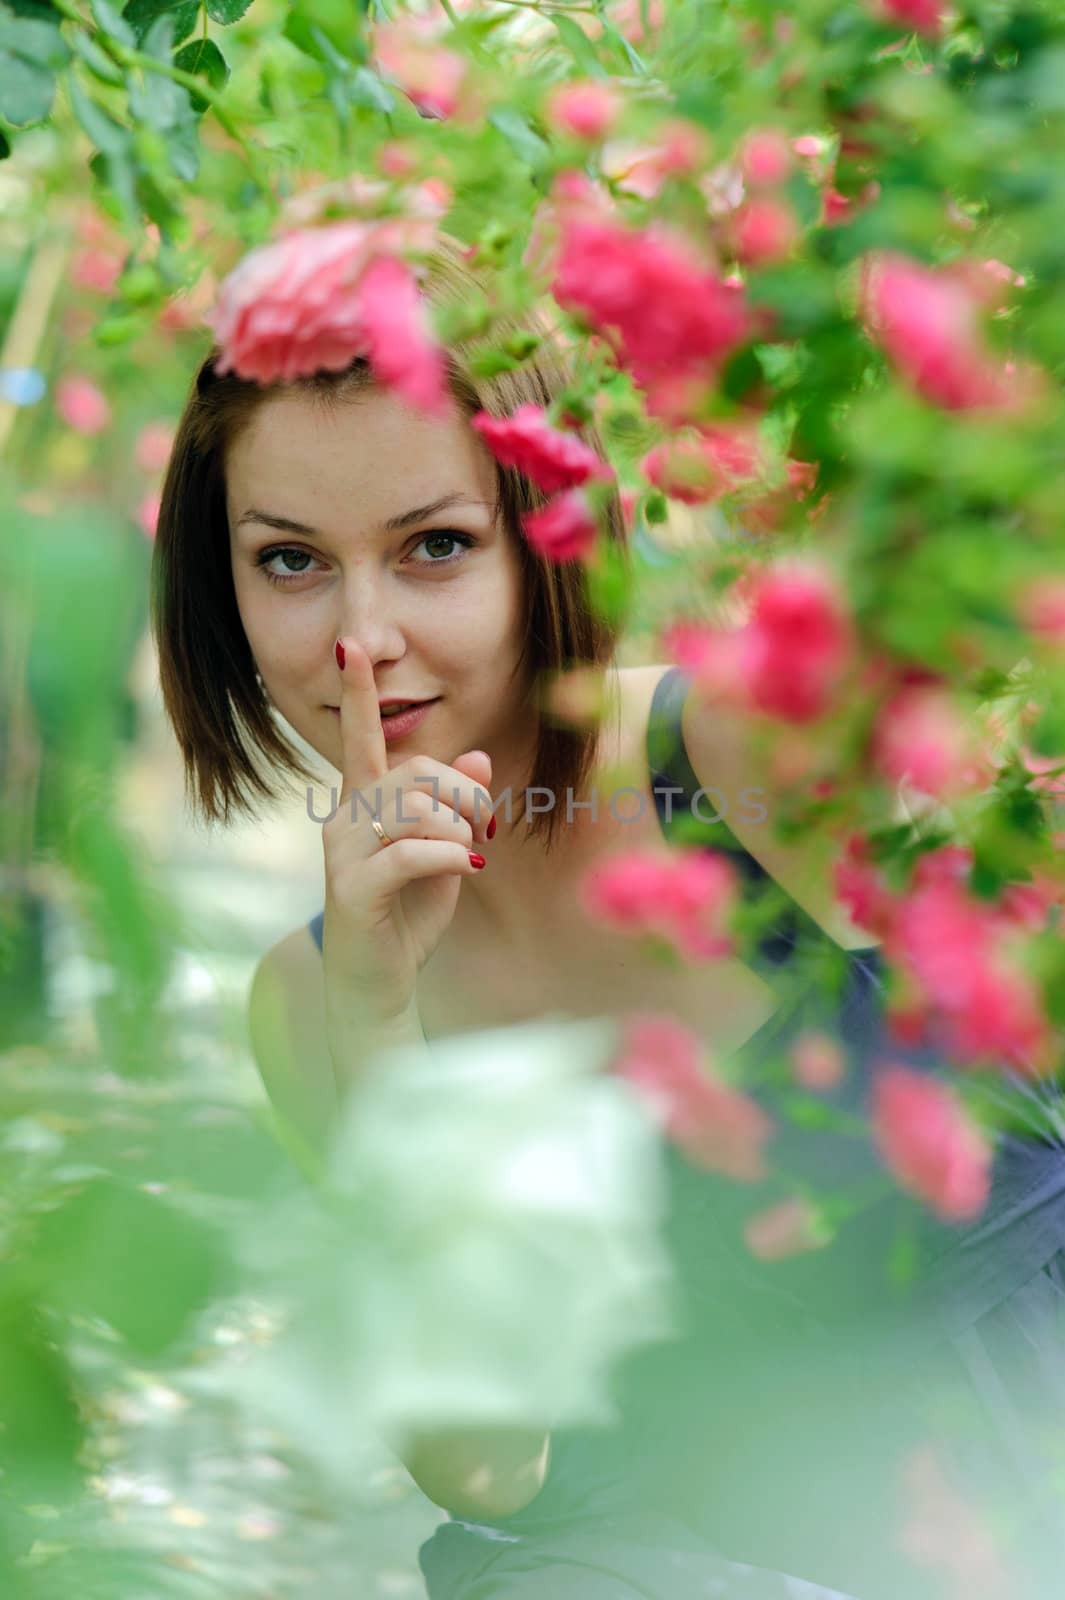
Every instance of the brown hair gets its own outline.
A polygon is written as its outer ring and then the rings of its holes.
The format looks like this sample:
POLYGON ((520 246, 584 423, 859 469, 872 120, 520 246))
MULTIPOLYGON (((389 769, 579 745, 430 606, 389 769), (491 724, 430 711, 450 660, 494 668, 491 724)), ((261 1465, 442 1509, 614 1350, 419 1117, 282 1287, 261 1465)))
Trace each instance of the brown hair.
MULTIPOLYGON (((161 495, 152 566, 151 621, 159 657, 162 698, 184 758, 187 796, 208 822, 229 822, 232 812, 251 812, 255 798, 277 799, 279 792, 259 764, 262 759, 306 780, 313 777, 271 714, 240 619, 231 572, 224 478, 225 449, 271 393, 306 393, 331 407, 374 384, 369 362, 359 357, 341 372, 322 371, 274 388, 214 371, 215 348, 201 365, 178 428, 161 495)), ((522 661, 530 684, 574 666, 605 666, 615 653, 620 625, 597 615, 589 601, 582 562, 554 563, 535 550, 521 532, 521 515, 544 504, 547 497, 521 473, 496 463, 498 511, 520 550, 526 603, 522 661)), ((571 367, 544 315, 535 310, 493 315, 489 333, 455 342, 445 351, 449 388, 467 417, 482 409, 500 418, 525 403, 547 407, 571 379, 571 367), (531 332, 543 342, 522 366, 479 378, 474 361, 479 350, 531 332)), ((561 726, 542 710, 530 782, 556 795, 581 794, 595 763, 600 729, 561 726)), ((483 298, 483 285, 456 242, 442 235, 427 262, 421 290, 428 303, 467 308, 483 298)), ((610 494, 602 520, 608 539, 627 558, 627 535, 617 491, 610 494)), ((558 800, 551 811, 535 813, 528 828, 551 848, 560 820, 558 800)), ((603 445, 593 425, 575 431, 605 459, 603 445)))

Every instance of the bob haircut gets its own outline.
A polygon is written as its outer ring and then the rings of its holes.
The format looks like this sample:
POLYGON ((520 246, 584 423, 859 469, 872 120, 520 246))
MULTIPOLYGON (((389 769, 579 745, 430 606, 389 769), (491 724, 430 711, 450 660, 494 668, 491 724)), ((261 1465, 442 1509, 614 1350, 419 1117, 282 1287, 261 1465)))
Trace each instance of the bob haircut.
MULTIPOLYGON (((277 800, 281 794, 259 763, 308 780, 314 777, 275 721, 240 620, 232 577, 224 475, 225 451, 271 394, 305 393, 331 410, 375 386, 372 368, 361 356, 340 372, 320 371, 284 385, 267 386, 214 371, 217 347, 203 360, 179 424, 162 491, 151 573, 151 626, 158 650, 162 699, 184 758, 187 799, 208 823, 228 823, 233 813, 253 813, 256 799, 277 800)), ((557 796, 551 811, 535 811, 528 827, 550 849, 558 834, 560 795, 582 793, 598 754, 600 727, 576 728, 553 721, 543 705, 543 686, 568 668, 607 666, 616 651, 620 628, 592 610, 582 562, 554 563, 536 550, 522 534, 521 515, 544 505, 548 497, 518 471, 496 464, 497 514, 522 555, 525 636, 519 665, 532 689, 539 733, 530 782, 557 796)), ((495 417, 508 416, 524 403, 547 407, 572 379, 572 369, 543 313, 533 309, 520 315, 493 314, 489 331, 445 349, 448 388, 467 418, 482 409, 495 417), (531 358, 515 369, 479 378, 473 363, 481 344, 533 333, 539 342, 531 358)), ((431 306, 467 308, 485 300, 484 284, 466 261, 460 244, 443 234, 425 260, 420 294, 431 306)), ((628 562, 627 534, 617 489, 612 490, 599 520, 609 541, 628 562)), ((588 424, 575 432, 605 460, 598 431, 588 424)))

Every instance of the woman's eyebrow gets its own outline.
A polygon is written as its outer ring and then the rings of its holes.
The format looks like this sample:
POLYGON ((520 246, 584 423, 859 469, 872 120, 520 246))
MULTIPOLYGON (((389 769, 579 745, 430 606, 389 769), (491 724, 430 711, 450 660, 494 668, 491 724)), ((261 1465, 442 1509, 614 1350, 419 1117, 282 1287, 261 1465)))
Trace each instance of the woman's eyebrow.
MULTIPOLYGON (((474 500, 460 492, 452 492, 426 504, 414 507, 386 521, 384 525, 385 531, 391 532, 398 531, 434 516, 445 510, 458 505, 480 506, 491 505, 488 501, 474 500)), ((242 513, 235 524, 238 528, 249 522, 257 522, 278 530, 315 537, 322 537, 319 530, 291 519, 251 507, 242 513)))

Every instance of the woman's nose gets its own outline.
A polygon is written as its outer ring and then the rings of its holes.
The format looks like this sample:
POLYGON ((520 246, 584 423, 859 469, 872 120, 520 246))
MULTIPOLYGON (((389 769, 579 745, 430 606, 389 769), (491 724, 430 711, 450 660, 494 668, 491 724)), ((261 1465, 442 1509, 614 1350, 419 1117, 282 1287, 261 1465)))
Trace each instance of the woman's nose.
POLYGON ((392 658, 404 652, 403 633, 394 607, 390 605, 381 585, 373 582, 364 570, 353 575, 347 582, 335 632, 335 637, 350 637, 364 649, 372 661, 392 658))

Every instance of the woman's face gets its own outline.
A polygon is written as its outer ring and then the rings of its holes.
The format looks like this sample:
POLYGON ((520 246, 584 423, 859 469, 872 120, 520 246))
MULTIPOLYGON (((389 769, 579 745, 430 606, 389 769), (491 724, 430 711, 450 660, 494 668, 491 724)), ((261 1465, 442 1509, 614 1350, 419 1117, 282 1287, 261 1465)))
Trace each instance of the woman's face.
POLYGON ((521 571, 515 542, 495 517, 495 469, 491 456, 455 404, 443 420, 414 411, 387 391, 372 388, 328 411, 300 394, 279 395, 264 402, 226 453, 225 470, 232 570, 241 620, 268 697, 287 722, 332 765, 340 769, 339 678, 334 643, 342 634, 362 644, 373 665, 379 699, 436 700, 413 733, 386 744, 390 767, 420 751, 449 764, 461 753, 478 747, 491 753, 496 771, 526 757, 518 735, 528 732, 521 710, 525 685, 513 676, 522 642, 521 571))

